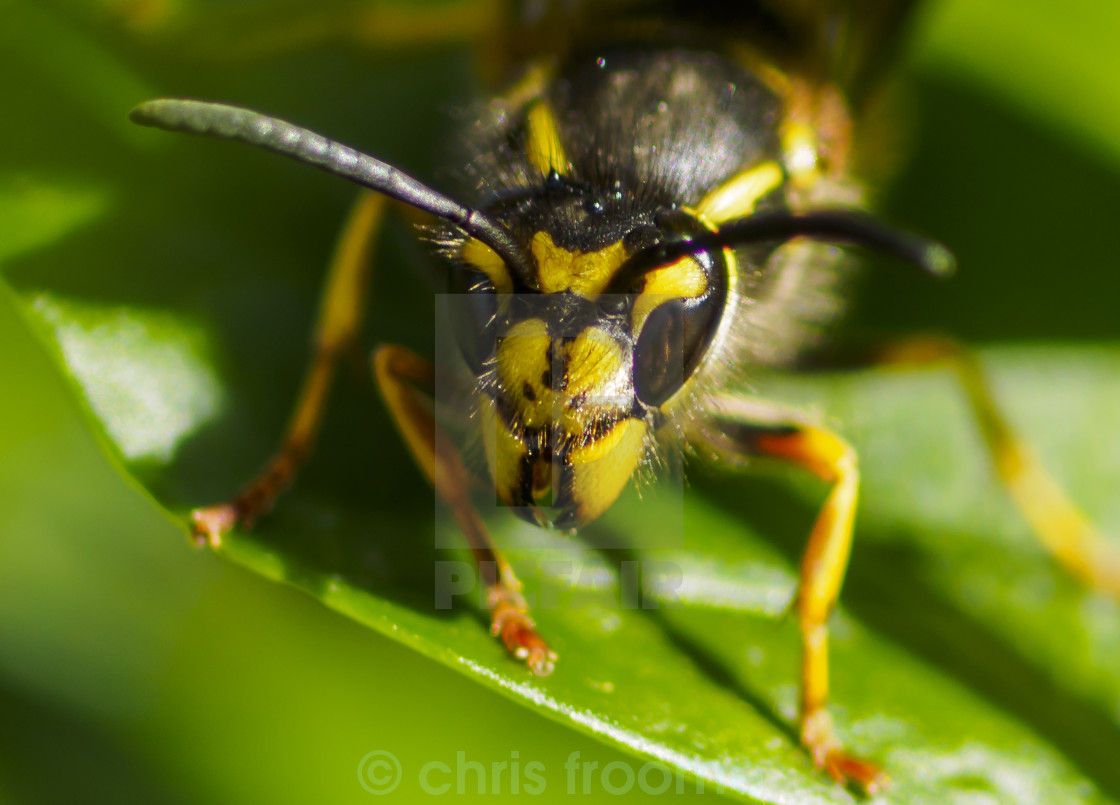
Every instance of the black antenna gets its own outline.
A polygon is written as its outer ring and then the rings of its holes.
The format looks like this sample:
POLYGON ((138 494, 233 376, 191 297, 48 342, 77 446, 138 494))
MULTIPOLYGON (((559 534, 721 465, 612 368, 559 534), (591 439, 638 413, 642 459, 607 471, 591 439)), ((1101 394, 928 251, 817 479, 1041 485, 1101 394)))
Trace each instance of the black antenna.
POLYGON ((509 230, 491 217, 456 202, 394 167, 377 159, 294 124, 247 109, 224 104, 180 99, 159 99, 146 102, 131 110, 130 119, 135 123, 167 130, 228 139, 267 149, 341 177, 453 223, 494 250, 514 271, 524 277, 533 276, 527 257, 509 230))
POLYGON ((611 284, 611 292, 631 292, 637 279, 650 271, 688 255, 702 251, 760 243, 787 241, 795 237, 808 237, 825 241, 854 244, 907 262, 936 277, 943 278, 951 276, 956 271, 956 260, 948 248, 937 242, 890 226, 869 213, 853 210, 820 210, 803 213, 781 212, 758 213, 726 223, 718 231, 696 234, 689 240, 675 241, 653 245, 636 253, 620 268, 611 284))

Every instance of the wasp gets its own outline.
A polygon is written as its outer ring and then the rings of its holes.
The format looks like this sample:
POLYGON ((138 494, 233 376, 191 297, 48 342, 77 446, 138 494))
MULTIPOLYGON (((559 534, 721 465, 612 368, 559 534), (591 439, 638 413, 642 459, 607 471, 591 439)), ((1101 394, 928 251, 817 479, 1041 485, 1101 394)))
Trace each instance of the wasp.
MULTIPOLYGON (((836 780, 875 792, 886 780, 879 766, 848 754, 836 736, 828 706, 828 618, 840 592, 853 534, 860 480, 857 454, 843 437, 770 400, 729 396, 737 377, 753 368, 797 369, 844 309, 843 281, 854 265, 843 244, 881 252, 938 276, 952 271, 952 256, 939 244, 891 227, 868 212, 869 182, 862 172, 861 132, 876 124, 873 99, 889 54, 913 4, 885 2, 631 2, 524 4, 502 20, 507 79, 501 90, 471 108, 458 136, 464 185, 455 195, 437 191, 393 165, 297 126, 244 108, 170 98, 143 103, 131 115, 139 124, 234 140, 267 149, 350 180, 368 190, 346 226, 327 280, 316 336, 316 351, 279 450, 261 474, 233 499, 193 511, 197 539, 214 545, 267 510, 309 453, 324 411, 336 363, 360 326, 372 240, 391 203, 434 217, 426 232, 446 270, 457 366, 480 459, 453 440, 430 406, 438 385, 433 363, 399 346, 380 346, 373 355, 373 375, 393 419, 419 466, 454 515, 486 585, 494 635, 536 675, 552 674, 558 658, 527 608, 515 571, 492 540, 472 498, 472 481, 481 475, 511 513, 544 527, 575 529, 594 520, 640 475, 671 450, 735 461, 772 458, 811 473, 831 486, 805 546, 795 604, 802 645, 799 733, 814 762, 836 780)), ((1030 458, 1001 417, 973 358, 949 341, 923 338, 886 346, 862 357, 866 362, 920 365, 947 362, 957 370, 1002 479, 1057 558, 1090 583, 1117 591, 1120 573, 1090 525, 1030 458)))

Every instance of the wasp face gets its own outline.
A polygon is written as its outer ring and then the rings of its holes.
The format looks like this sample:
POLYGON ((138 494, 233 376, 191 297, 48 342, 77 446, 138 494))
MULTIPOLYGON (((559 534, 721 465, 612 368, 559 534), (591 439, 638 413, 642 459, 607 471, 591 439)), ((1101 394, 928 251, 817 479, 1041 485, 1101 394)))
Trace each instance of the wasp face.
POLYGON ((632 347, 620 317, 567 290, 544 297, 523 297, 514 305, 520 309, 507 318, 497 339, 492 373, 484 385, 484 417, 492 419, 486 429, 488 461, 501 499, 538 522, 570 527, 598 516, 615 499, 644 455, 647 426, 645 409, 634 393, 632 347))
POLYGON ((541 228, 528 238, 534 273, 532 277, 514 277, 493 251, 473 240, 462 247, 454 325, 461 351, 478 378, 479 410, 486 455, 498 498, 531 522, 572 528, 592 520, 612 504, 643 460, 664 412, 696 371, 716 330, 726 298, 726 264, 722 256, 703 253, 663 265, 645 264, 638 258, 659 243, 684 236, 700 222, 680 211, 666 211, 649 222, 635 221, 622 236, 585 251, 569 247, 557 233, 541 228))

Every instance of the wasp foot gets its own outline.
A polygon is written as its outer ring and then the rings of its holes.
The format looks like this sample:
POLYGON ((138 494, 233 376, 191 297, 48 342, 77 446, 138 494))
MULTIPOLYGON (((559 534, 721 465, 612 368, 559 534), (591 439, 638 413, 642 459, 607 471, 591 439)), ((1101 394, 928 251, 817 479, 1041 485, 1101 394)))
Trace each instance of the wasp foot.
POLYGON ((551 674, 558 658, 536 630, 534 623, 527 613, 527 607, 519 593, 498 584, 489 590, 488 598, 492 611, 491 633, 500 638, 513 657, 526 662, 533 674, 542 677, 551 674))
POLYGON ((222 537, 236 526, 240 520, 237 506, 232 503, 224 503, 193 510, 190 515, 191 523, 191 540, 198 547, 208 546, 214 549, 221 547, 222 537))
POLYGON ((823 708, 803 717, 801 735, 802 744, 809 750, 816 766, 825 771, 840 785, 853 785, 868 796, 874 796, 883 791, 889 786, 889 779, 878 765, 849 755, 841 747, 835 734, 830 714, 823 708))

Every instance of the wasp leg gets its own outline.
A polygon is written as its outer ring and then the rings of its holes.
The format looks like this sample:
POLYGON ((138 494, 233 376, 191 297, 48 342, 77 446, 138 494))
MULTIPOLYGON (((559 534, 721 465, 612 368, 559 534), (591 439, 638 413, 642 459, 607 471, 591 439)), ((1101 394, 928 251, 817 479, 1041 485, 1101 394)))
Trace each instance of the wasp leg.
POLYGON ((192 533, 199 542, 218 547, 224 534, 237 526, 248 527, 261 514, 270 508, 279 494, 285 489, 311 450, 321 422, 338 360, 352 344, 363 318, 365 295, 376 237, 387 201, 384 196, 368 193, 360 197, 346 224, 335 252, 321 302, 314 339, 314 352, 280 447, 260 474, 233 500, 192 511, 192 533))
POLYGON ((864 364, 908 368, 951 367, 957 375, 982 434, 997 473, 1040 541, 1058 562, 1083 583, 1120 599, 1120 553, 1107 541, 1046 471, 1031 451, 1012 430, 1000 410, 974 354, 951 340, 935 336, 919 336, 879 347, 863 357, 864 364))
POLYGON ((451 509, 468 543, 487 589, 487 601, 492 610, 492 633, 500 638, 513 656, 525 661, 534 674, 544 677, 552 672, 557 657, 537 632, 520 591, 521 585, 512 568, 493 544, 480 517, 470 499, 471 478, 452 442, 435 420, 427 404, 435 390, 435 373, 431 364, 404 348, 386 345, 379 348, 373 358, 374 373, 382 395, 408 447, 440 497, 451 509))
POLYGON ((811 532, 800 565, 800 584, 795 604, 802 640, 800 727, 801 742, 810 752, 816 765, 842 784, 853 783, 871 795, 885 786, 887 778, 877 765, 848 755, 839 744, 827 706, 829 678, 827 620, 838 598, 849 557, 860 482, 857 453, 845 440, 828 430, 797 422, 793 414, 768 403, 752 401, 744 412, 716 414, 706 427, 705 441, 717 451, 741 460, 751 457, 769 458, 791 463, 832 485, 811 532))

